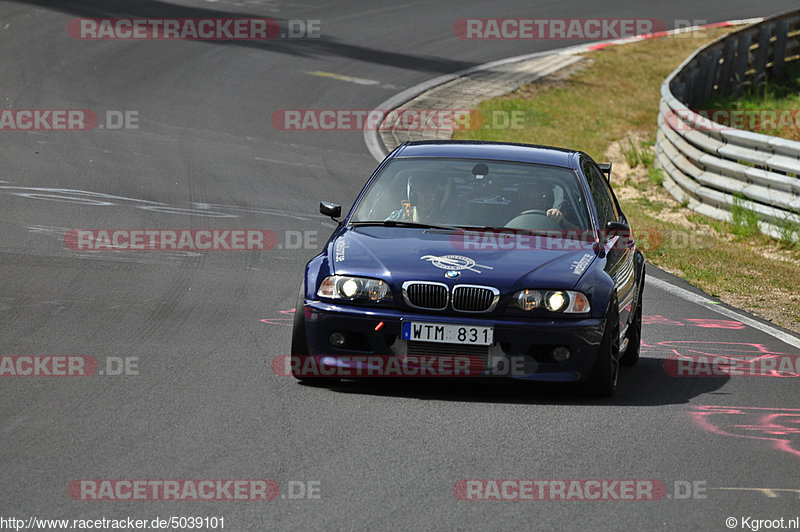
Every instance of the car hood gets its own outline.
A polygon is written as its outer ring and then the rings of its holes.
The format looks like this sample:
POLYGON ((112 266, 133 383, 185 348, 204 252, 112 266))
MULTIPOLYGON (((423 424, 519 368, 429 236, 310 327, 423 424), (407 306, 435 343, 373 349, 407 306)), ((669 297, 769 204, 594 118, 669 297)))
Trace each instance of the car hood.
POLYGON ((442 230, 393 227, 348 227, 328 245, 328 258, 334 274, 355 275, 383 279, 396 286, 407 280, 440 281, 455 284, 477 284, 494 286, 502 291, 520 288, 550 288, 573 289, 597 256, 592 244, 580 241, 522 235, 507 239, 492 233, 473 233, 465 240, 464 233, 442 230))

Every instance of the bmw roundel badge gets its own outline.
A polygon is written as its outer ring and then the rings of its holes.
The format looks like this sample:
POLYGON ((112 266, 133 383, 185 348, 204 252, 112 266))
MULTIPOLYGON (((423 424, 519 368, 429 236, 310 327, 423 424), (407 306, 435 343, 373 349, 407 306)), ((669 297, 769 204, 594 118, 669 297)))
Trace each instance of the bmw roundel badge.
POLYGON ((460 274, 460 272, 458 271, 452 270, 445 272, 445 277, 450 278, 457 278, 460 274))

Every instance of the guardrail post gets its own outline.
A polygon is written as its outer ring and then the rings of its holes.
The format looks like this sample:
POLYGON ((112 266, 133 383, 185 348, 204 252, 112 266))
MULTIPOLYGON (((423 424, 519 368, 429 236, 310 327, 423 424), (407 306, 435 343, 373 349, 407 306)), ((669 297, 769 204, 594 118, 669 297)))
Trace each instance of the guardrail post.
POLYGON ((752 81, 752 87, 755 87, 766 80, 766 66, 769 53, 769 48, 771 29, 771 25, 767 25, 765 24, 760 27, 758 38, 758 47, 756 53, 754 68, 754 73, 752 81))
POLYGON ((696 98, 697 93, 698 75, 697 68, 693 67, 689 69, 685 77, 686 87, 686 99, 692 106, 696 102, 697 96, 696 98))
POLYGON ((733 75, 732 92, 736 97, 741 96, 743 85, 745 82, 745 72, 749 61, 750 47, 751 40, 749 35, 740 35, 737 41, 737 49, 733 75))
POLYGON ((701 104, 708 101, 713 93, 717 74, 719 70, 719 60, 721 56, 721 51, 717 50, 714 50, 705 56, 706 61, 702 65, 702 70, 706 73, 700 102, 701 104))
POLYGON ((785 77, 785 62, 786 54, 787 36, 789 25, 789 21, 784 19, 777 22, 776 27, 776 39, 774 48, 772 74, 774 79, 781 80, 785 77))
POLYGON ((732 82, 731 78, 733 71, 734 57, 735 59, 736 42, 733 40, 726 40, 724 46, 722 57, 722 62, 718 84, 718 95, 722 97, 730 95, 732 86, 732 82))

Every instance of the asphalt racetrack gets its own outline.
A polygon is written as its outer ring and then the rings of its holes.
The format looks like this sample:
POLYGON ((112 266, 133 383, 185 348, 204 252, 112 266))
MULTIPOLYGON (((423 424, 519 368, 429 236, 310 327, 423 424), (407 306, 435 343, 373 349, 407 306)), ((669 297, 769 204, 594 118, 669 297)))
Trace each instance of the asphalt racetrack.
MULTIPOLYGON (((497 59, 578 44, 576 40, 463 40, 454 36, 453 25, 459 18, 655 18, 672 28, 680 21, 712 22, 769 15, 797 6, 793 1, 628 1, 286 2, 275 0, 5 0, 0 6, 0 97, 3 109, 90 110, 98 125, 89 131, 0 131, 0 357, 38 357, 41 365, 97 363, 91 376, 0 376, 0 529, 19 527, 8 520, 69 519, 60 529, 83 530, 71 520, 140 519, 183 517, 222 518, 228 530, 397 529, 422 530, 706 530, 749 529, 756 520, 800 517, 800 396, 797 378, 768 376, 678 377, 668 371, 680 357, 775 358, 798 361, 800 340, 728 307, 711 303, 700 292, 650 265, 645 293, 642 358, 638 366, 623 369, 615 398, 602 402, 557 387, 457 382, 350 382, 328 389, 300 384, 273 371, 273 360, 289 354, 291 319, 303 266, 323 245, 335 224, 317 212, 320 199, 349 206, 376 164, 359 131, 287 131, 276 128, 269 117, 283 109, 372 109, 393 95, 429 79, 497 59), (73 38, 67 26, 75 18, 240 18, 274 18, 279 35, 270 40, 97 40, 73 38), (155 251, 84 250, 68 237, 79 229, 186 231, 258 231, 275 246, 261 251, 219 249, 155 251), (498 492, 507 499, 525 487, 518 479, 538 480, 550 490, 580 488, 586 500, 464 500, 498 492), (131 496, 136 478, 164 490, 167 480, 215 490, 213 500, 131 496), (622 501, 625 480, 645 481, 657 489, 622 501), (236 500, 237 485, 248 495, 269 493, 272 500, 236 500), (468 484, 469 479, 499 479, 499 483, 468 484), (304 30, 319 28, 316 36, 296 38, 304 30)), ((200 529, 216 529, 217 521, 204 520, 200 529)))

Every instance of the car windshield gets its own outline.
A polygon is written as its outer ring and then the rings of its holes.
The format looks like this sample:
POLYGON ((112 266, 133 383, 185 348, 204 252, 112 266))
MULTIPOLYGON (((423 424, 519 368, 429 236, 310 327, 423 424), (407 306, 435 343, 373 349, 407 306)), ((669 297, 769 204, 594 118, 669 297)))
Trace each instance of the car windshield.
POLYGON ((525 163, 468 159, 422 158, 398 158, 390 161, 375 178, 357 205, 350 222, 355 224, 397 222, 406 222, 409 227, 421 224, 456 227, 485 228, 506 228, 536 231, 591 228, 585 199, 575 172, 567 168, 525 163))

